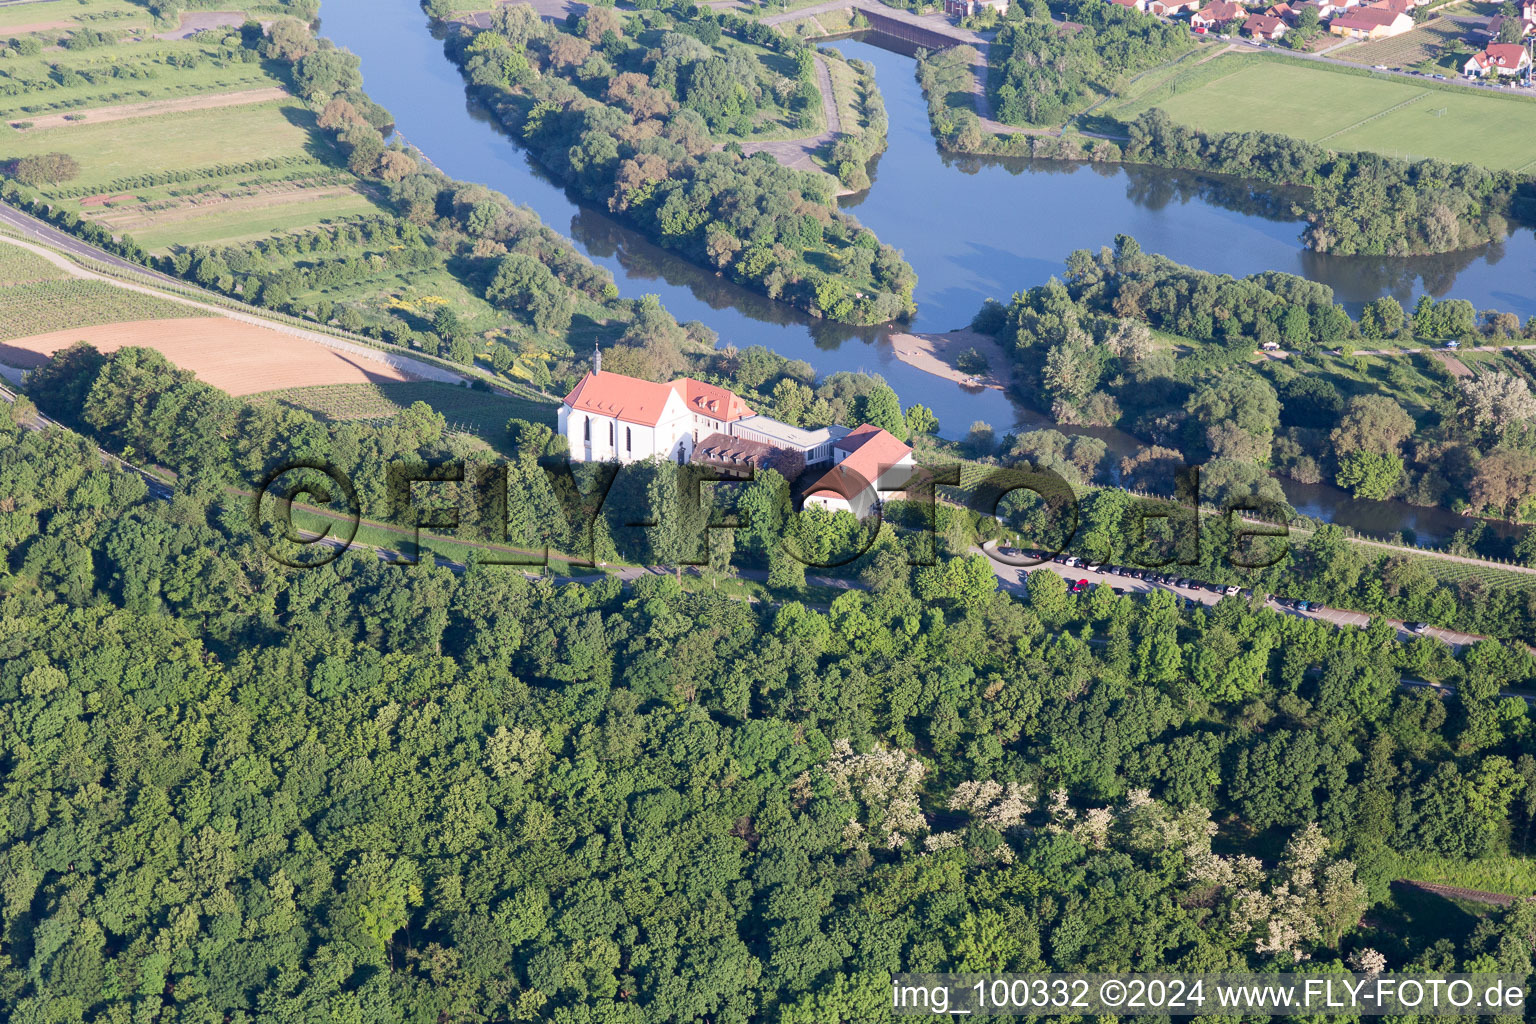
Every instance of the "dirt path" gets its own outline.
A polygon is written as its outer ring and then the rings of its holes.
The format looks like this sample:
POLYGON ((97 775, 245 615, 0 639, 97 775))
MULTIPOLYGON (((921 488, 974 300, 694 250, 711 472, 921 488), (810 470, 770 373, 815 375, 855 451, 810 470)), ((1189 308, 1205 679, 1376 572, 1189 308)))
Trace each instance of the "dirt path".
POLYGON ((73 20, 61 20, 18 25, 0 29, 0 33, 8 38, 40 32, 77 28, 79 23, 73 20))
POLYGON ((201 31, 223 28, 233 28, 241 26, 246 19, 246 15, 239 11, 213 12, 204 11, 191 13, 181 13, 179 27, 175 30, 155 35, 154 38, 167 41, 183 40, 201 31))
POLYGON ((1472 372, 1464 363, 1454 356, 1445 352, 1436 352, 1434 357, 1442 362, 1452 375, 1458 377, 1472 377, 1472 372))
POLYGON ((33 127, 26 129, 27 133, 76 124, 96 124, 134 118, 199 110, 263 103, 287 98, 290 94, 280 86, 234 92, 177 98, 138 104, 119 105, 49 114, 10 122, 12 128, 29 120, 33 127), (72 122, 69 118, 84 118, 72 122))
POLYGON ((763 152, 770 153, 780 164, 802 170, 819 170, 813 159, 814 154, 844 132, 827 60, 820 54, 815 54, 814 58, 826 129, 818 134, 798 139, 741 143, 741 149, 748 155, 763 152))
POLYGON ((1006 391, 1012 384, 1011 363, 1001 346, 995 339, 967 328, 963 328, 943 333, 898 333, 890 336, 894 354, 903 362, 926 373, 969 387, 1006 391), (972 347, 987 359, 988 371, 980 377, 962 372, 956 364, 957 357, 972 347))
POLYGON ((1404 879, 1395 880, 1394 885, 1410 888, 1452 899, 1457 899, 1497 906, 1504 906, 1514 903, 1517 897, 1506 894, 1404 879))
POLYGON ((315 201, 356 193, 357 189, 350 185, 308 188, 292 183, 272 183, 246 195, 228 196, 221 193, 203 194, 189 198, 176 205, 148 211, 140 206, 118 208, 92 215, 91 219, 118 231, 141 232, 151 228, 201 218, 214 209, 226 213, 265 209, 298 200, 315 201))

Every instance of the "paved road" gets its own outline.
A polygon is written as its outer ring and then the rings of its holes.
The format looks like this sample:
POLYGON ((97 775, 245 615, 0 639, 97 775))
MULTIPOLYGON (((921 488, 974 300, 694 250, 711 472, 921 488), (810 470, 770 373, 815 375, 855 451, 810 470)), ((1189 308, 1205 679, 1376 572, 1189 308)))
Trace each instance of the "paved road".
POLYGON ((151 285, 122 280, 92 271, 72 262, 51 249, 0 235, 0 244, 15 245, 38 254, 72 276, 87 280, 98 280, 122 289, 152 296, 281 333, 352 355, 391 366, 419 379, 459 385, 469 382, 464 376, 406 355, 339 338, 212 302, 207 302, 182 294, 186 290, 197 291, 185 282, 151 271, 56 231, 0 203, 0 212, 10 213, 24 220, 21 225, 0 215, 0 221, 60 248, 65 248, 41 230, 45 228, 73 243, 67 250, 75 255, 125 268, 150 282, 174 285, 178 290, 169 293, 151 285))
MULTIPOLYGON (((1215 605, 1224 596, 1202 585, 1186 588, 1139 580, 1102 571, 1090 571, 1082 567, 1070 567, 1053 561, 1034 567, 1020 567, 1000 560, 996 548, 989 544, 971 550, 987 555, 1003 589, 1015 593, 1024 593, 1028 573, 1042 571, 1055 572, 1071 582, 1086 580, 1091 584, 1102 584, 1131 593, 1146 593, 1155 590, 1166 590, 1187 600, 1205 605, 1215 605)), ((1356 611, 1329 608, 1307 611, 1281 607, 1273 597, 1268 597, 1265 604, 1278 613, 1319 620, 1338 626, 1366 627, 1374 616, 1356 611)), ((1424 633, 1455 647, 1461 647, 1487 638, 1479 635, 1431 626, 1424 633)), ((1389 620, 1395 625, 1401 638, 1410 639, 1413 635, 1400 620, 1389 620)), ((1180 570, 1175 566, 1168 566, 1167 572, 1177 574, 1180 570)))
POLYGON ((796 139, 740 143, 743 152, 749 155, 761 152, 769 153, 782 165, 801 170, 818 170, 812 156, 844 133, 827 59, 818 53, 814 58, 826 129, 818 134, 796 139))
POLYGON ((0 203, 0 223, 9 226, 26 237, 36 239, 48 245, 79 257, 111 265, 138 274, 154 278, 179 287, 187 287, 185 282, 154 271, 98 248, 4 203, 0 203))
POLYGON ((1374 74, 1400 78, 1421 83, 1435 82, 1440 85, 1452 85, 1467 89, 1500 92, 1512 92, 1518 95, 1532 96, 1536 90, 1515 88, 1504 88, 1455 76, 1448 76, 1442 80, 1400 69, 1373 70, 1366 65, 1325 55, 1340 47, 1332 47, 1327 51, 1316 53, 1307 53, 1289 50, 1285 48, 1234 37, 1231 41, 1238 52, 1255 52, 1270 51, 1289 57, 1314 61, 1357 70, 1364 69, 1372 70, 1374 74))

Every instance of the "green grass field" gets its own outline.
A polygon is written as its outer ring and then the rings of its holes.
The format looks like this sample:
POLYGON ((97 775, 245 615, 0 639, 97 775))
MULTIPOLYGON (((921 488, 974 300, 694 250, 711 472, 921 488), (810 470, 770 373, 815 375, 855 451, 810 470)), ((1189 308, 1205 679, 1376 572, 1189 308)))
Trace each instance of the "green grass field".
POLYGON ((168 221, 147 229, 137 229, 130 232, 141 245, 153 251, 163 251, 172 245, 228 244, 262 238, 285 232, 377 213, 381 210, 367 195, 355 190, 343 194, 316 198, 298 192, 257 209, 218 212, 216 216, 187 221, 168 221))
POLYGON ((57 151, 70 153, 80 163, 81 175, 68 184, 73 187, 110 183, 115 179, 162 170, 239 163, 271 156, 305 151, 312 145, 322 145, 313 113, 296 100, 201 110, 93 124, 89 121, 40 132, 15 134, 0 140, 0 157, 5 159, 57 151))
POLYGON ((207 316, 211 315, 183 304, 130 291, 99 281, 69 279, 21 284, 0 289, 0 339, 11 339, 69 329, 126 321, 207 316))
POLYGON ((425 402, 442 414, 453 428, 480 438, 499 450, 507 447, 506 423, 513 418, 554 425, 556 404, 433 382, 406 382, 377 384, 329 385, 269 392, 259 397, 313 413, 326 420, 374 420, 392 417, 417 401, 425 402))
POLYGON ((261 62, 247 63, 215 42, 150 40, 75 52, 45 50, 32 56, 8 58, 0 63, 0 81, 38 84, 19 95, 0 97, 0 120, 13 121, 48 112, 130 104, 147 100, 204 95, 284 85, 274 66, 261 62), (174 67, 168 59, 176 55, 194 55, 201 63, 191 68, 174 67), (81 76, 67 85, 56 84, 56 69, 76 72, 81 76), (114 77, 111 72, 127 70, 146 77, 114 77), (99 80, 91 83, 83 76, 94 73, 99 80))
POLYGON ((1393 156, 1476 163, 1495 169, 1517 169, 1536 162, 1536 99, 1425 84, 1253 56, 1226 56, 1114 110, 1115 116, 1126 120, 1151 107, 1160 107, 1176 120, 1206 131, 1276 131, 1342 151, 1366 150, 1393 156))
POLYGON ((153 19, 145 7, 119 0, 37 0, 29 3, 10 4, 0 7, 0 32, 30 25, 69 21, 90 25, 94 28, 118 28, 137 23, 149 24, 153 19))
POLYGON ((1388 854, 1388 869, 1394 878, 1475 889, 1517 896, 1536 896, 1536 861, 1521 857, 1489 857, 1470 861, 1424 853, 1400 854, 1388 854))

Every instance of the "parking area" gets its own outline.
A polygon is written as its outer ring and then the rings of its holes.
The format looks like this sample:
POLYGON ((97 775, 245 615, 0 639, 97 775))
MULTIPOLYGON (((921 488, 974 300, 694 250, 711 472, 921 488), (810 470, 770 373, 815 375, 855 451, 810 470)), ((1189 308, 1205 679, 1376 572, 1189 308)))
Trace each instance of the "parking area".
MULTIPOLYGON (((1119 593, 1133 596, 1166 589, 1187 604, 1214 605, 1227 595, 1246 600, 1253 596, 1250 590, 1204 583, 1184 576, 1176 566, 1148 569, 1094 564, 1077 557, 1061 554, 1051 560, 1033 565, 1015 564, 1033 559, 1034 553, 1007 547, 999 547, 989 542, 977 550, 987 555, 1004 589, 1013 593, 1024 594, 1030 572, 1054 572, 1063 577, 1070 589, 1080 593, 1100 584, 1108 586, 1119 593)), ((1266 606, 1281 614, 1317 619, 1337 626, 1366 627, 1373 616, 1358 611, 1330 608, 1325 605, 1272 596, 1266 596, 1266 606)), ((1434 637, 1454 647, 1475 643, 1480 636, 1423 624, 1389 620, 1395 625, 1401 638, 1423 635, 1434 637)))

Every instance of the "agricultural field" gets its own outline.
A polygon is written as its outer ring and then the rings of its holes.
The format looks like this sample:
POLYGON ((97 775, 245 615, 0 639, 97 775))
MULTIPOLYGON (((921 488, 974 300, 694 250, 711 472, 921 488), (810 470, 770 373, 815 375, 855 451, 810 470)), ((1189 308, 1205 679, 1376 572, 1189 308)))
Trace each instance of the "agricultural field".
POLYGON ((221 42, 208 40, 208 33, 187 41, 165 41, 127 36, 128 42, 73 52, 47 48, 33 55, 19 55, 12 51, 0 64, 0 118, 13 126, 48 112, 79 110, 88 116, 92 108, 170 98, 213 95, 284 84, 271 65, 247 58, 237 31, 221 42))
POLYGON ((57 151, 70 153, 80 163, 80 175, 66 184, 41 190, 50 198, 70 199, 81 214, 119 233, 128 233, 151 251, 163 251, 174 245, 228 243, 379 212, 380 208, 320 136, 313 113, 295 99, 281 99, 94 123, 88 121, 0 138, 0 159, 57 151))
POLYGON ((0 157, 12 158, 58 151, 70 153, 80 163, 80 176, 69 184, 74 189, 105 185, 118 178, 155 172, 254 161, 277 154, 302 152, 316 130, 314 114, 296 100, 202 110, 94 124, 88 121, 42 132, 17 134, 0 142, 0 157))
MULTIPOLYGON (((0 288, 0 341, 81 330, 120 321, 180 318, 201 318, 210 314, 176 302, 119 288, 103 281, 67 279, 37 281, 0 288)), ((11 362, 6 353, 18 346, 13 344, 0 349, 0 361, 11 362)))
POLYGON ((1465 26, 1442 16, 1426 23, 1398 37, 1357 44, 1332 52, 1329 56, 1371 67, 1382 65, 1392 68, 1431 70, 1439 71, 1454 64, 1459 71, 1459 62, 1451 61, 1456 54, 1468 54, 1476 49, 1465 41, 1469 31, 1465 26))
POLYGON ((556 406, 552 403, 433 382, 407 382, 302 387, 270 392, 260 397, 331 420, 383 420, 394 416, 417 401, 425 402, 444 415, 451 429, 474 435, 498 447, 505 442, 507 421, 514 418, 553 425, 556 406))
POLYGON ((57 27, 84 25, 99 29, 118 28, 135 24, 148 24, 153 18, 145 7, 125 0, 33 0, 29 2, 0 4, 0 35, 51 30, 57 27))
MULTIPOLYGON (((247 322, 206 314, 186 306, 125 291, 100 282, 72 282, 76 285, 97 284, 119 295, 119 321, 15 337, 0 347, 0 361, 25 368, 40 365, 56 352, 84 340, 105 353, 132 346, 152 348, 207 383, 232 395, 247 395, 285 388, 315 385, 407 381, 410 375, 385 362, 247 322), (134 300, 161 303, 170 309, 142 305, 134 300), (165 319, 177 311, 182 319, 165 319)), ((2 309, 0 323, 7 323, 2 309)))
POLYGON ((16 246, 0 244, 0 289, 23 284, 67 279, 68 273, 42 257, 16 246))
POLYGON ((1392 156, 1478 163, 1493 169, 1517 169, 1533 163, 1529 140, 1536 131, 1536 99, 1410 81, 1248 55, 1223 56, 1114 110, 1115 116, 1126 120, 1151 107, 1160 107, 1176 120, 1207 131, 1276 131, 1343 151, 1366 150, 1392 156), (1347 101, 1319 102, 1320 96, 1347 97, 1347 101))

